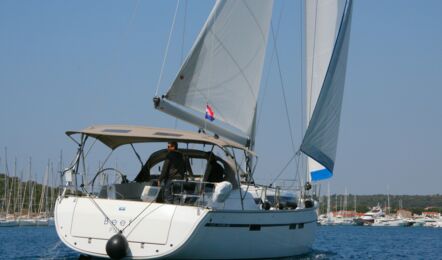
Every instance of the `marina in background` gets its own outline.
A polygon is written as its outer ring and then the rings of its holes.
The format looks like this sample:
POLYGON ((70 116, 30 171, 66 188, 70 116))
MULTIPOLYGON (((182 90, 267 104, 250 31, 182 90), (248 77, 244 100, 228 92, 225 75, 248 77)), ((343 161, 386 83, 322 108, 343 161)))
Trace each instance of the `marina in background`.
POLYGON ((329 195, 321 197, 321 201, 319 211, 318 224, 323 225, 346 225, 369 226, 380 226, 385 227, 389 226, 408 227, 413 226, 442 228, 442 195, 390 195, 388 194, 384 195, 380 194, 374 195, 348 195, 350 194, 338 195, 339 194, 329 195))

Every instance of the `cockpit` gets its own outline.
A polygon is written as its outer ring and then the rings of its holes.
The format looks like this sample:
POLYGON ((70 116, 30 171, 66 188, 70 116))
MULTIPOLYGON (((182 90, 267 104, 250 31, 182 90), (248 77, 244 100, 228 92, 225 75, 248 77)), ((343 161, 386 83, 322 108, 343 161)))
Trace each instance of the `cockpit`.
POLYGON ((72 180, 66 184, 88 195, 104 199, 113 199, 195 205, 199 203, 203 203, 217 191, 215 189, 233 190, 238 189, 245 177, 244 158, 240 164, 237 156, 244 156, 251 151, 236 143, 203 134, 169 129, 161 129, 145 127, 121 126, 94 126, 81 131, 69 131, 67 135, 80 134, 80 141, 75 140, 79 146, 76 158, 65 172, 72 175, 72 180), (178 155, 181 161, 179 178, 169 178, 166 182, 161 179, 163 169, 170 155, 169 151, 162 145, 173 142, 179 145, 174 153, 178 155), (98 159, 87 157, 97 140, 112 150, 103 153, 105 159, 104 163, 99 163, 99 168, 92 177, 87 172, 90 164, 98 159), (125 164, 131 168, 113 166, 109 161, 119 156, 118 152, 122 150, 125 154, 125 164), (154 151, 139 153, 138 147, 159 147, 154 151), (165 196, 165 192, 172 195, 172 200, 165 196), (133 161, 128 163, 128 152, 133 161), (87 142, 91 137, 93 142, 87 142))

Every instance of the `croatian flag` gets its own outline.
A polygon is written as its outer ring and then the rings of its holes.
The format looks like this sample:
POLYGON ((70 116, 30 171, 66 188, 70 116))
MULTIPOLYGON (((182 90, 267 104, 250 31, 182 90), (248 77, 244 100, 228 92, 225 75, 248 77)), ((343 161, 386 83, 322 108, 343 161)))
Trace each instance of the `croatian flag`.
POLYGON ((211 121, 214 121, 215 117, 214 119, 214 113, 211 107, 207 104, 206 109, 205 118, 211 121))

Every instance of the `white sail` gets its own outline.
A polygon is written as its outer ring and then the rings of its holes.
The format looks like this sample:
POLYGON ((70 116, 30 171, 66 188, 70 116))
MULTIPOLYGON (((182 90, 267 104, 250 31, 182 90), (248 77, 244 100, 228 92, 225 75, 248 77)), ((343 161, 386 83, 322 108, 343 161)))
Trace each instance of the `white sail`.
POLYGON ((344 88, 351 19, 351 0, 308 0, 305 5, 306 11, 305 21, 306 31, 305 67, 306 75, 306 98, 308 127, 300 149, 311 158, 308 165, 311 172, 320 172, 331 175, 334 165, 337 143, 341 108, 344 88))
POLYGON ((169 104, 158 102, 155 107, 180 119, 184 120, 228 138, 244 143, 244 139, 251 139, 254 131, 254 116, 259 90, 268 34, 272 12, 273 1, 263 0, 243 0, 239 1, 217 1, 205 25, 199 35, 189 55, 177 75, 175 80, 165 96, 160 101, 165 101, 169 104), (213 122, 202 120, 208 104, 214 114, 215 121, 213 122), (221 131, 234 127, 244 138, 235 138, 221 131), (190 109, 200 115, 199 119, 189 115, 185 108, 190 109), (221 122, 221 127, 213 128, 214 122, 221 122), (170 107, 176 104, 180 106, 170 107))

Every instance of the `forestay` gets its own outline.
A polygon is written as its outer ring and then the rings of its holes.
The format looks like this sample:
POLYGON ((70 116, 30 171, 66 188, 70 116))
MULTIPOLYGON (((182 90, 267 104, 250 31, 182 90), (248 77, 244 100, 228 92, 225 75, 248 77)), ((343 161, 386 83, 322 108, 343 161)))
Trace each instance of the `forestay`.
POLYGON ((213 131, 217 134, 244 144, 253 137, 254 127, 254 121, 268 34, 272 12, 273 1, 263 0, 242 0, 240 1, 217 1, 208 19, 171 87, 163 98, 157 101, 156 107, 164 112, 203 128, 213 131), (208 105, 213 113, 216 121, 212 122, 203 120, 208 105), (232 128, 245 138, 236 137, 227 133, 232 128), (197 113, 196 118, 185 112, 189 109, 197 113))
POLYGON ((351 17, 352 0, 311 0, 305 1, 306 14, 305 18, 306 36, 305 62, 307 98, 307 118, 308 126, 300 150, 313 159, 309 159, 309 169, 312 173, 312 180, 320 180, 331 176, 333 171, 337 146, 341 108, 344 89, 351 17))

